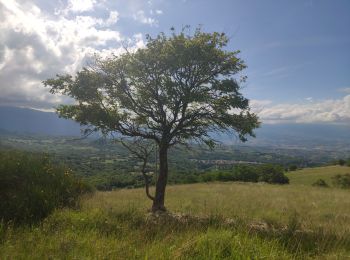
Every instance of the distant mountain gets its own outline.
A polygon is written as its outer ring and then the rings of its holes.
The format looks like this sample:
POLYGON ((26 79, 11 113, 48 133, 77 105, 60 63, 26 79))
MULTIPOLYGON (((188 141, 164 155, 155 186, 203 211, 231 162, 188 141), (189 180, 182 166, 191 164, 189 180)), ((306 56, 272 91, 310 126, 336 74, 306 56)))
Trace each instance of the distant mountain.
MULTIPOLYGON (((309 148, 324 149, 328 148, 346 150, 350 151, 350 126, 326 124, 263 124, 262 127, 256 130, 257 138, 250 138, 246 145, 275 146, 283 148, 309 148)), ((54 135, 66 135, 75 136, 80 135, 80 128, 79 124, 73 121, 60 118, 54 113, 22 108, 10 107, 0 107, 0 134, 5 131, 20 133, 54 135)), ((228 144, 239 144, 237 139, 224 135, 212 134, 216 139, 228 144)))
POLYGON ((6 107, 0 106, 0 127, 2 133, 7 132, 11 132, 31 134, 59 135, 64 135, 75 136, 80 135, 80 128, 79 124, 73 121, 60 118, 55 113, 51 112, 44 112, 36 110, 23 108, 11 107, 6 107))
POLYGON ((220 141, 226 144, 244 145, 253 146, 264 146, 280 148, 303 149, 338 150, 339 152, 344 151, 350 152, 350 125, 324 124, 262 124, 262 126, 254 131, 256 135, 256 138, 249 137, 247 143, 242 143, 237 137, 214 133, 210 135, 220 141))
POLYGON ((350 151, 350 125, 324 124, 263 124, 262 127, 256 130, 256 138, 250 138, 247 144, 253 145, 276 146, 286 148, 297 148, 328 149, 335 150, 350 151))

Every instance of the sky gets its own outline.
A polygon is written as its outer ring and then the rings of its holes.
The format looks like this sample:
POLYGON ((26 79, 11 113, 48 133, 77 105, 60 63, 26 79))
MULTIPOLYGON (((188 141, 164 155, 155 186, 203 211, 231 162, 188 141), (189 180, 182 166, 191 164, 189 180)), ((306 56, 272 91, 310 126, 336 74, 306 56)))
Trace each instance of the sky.
POLYGON ((95 53, 104 56, 123 53, 125 44, 134 49, 145 47, 145 34, 154 36, 161 32, 170 32, 171 26, 180 29, 189 24, 193 30, 200 25, 205 32, 225 32, 230 38, 228 49, 241 51, 240 57, 249 65, 245 72, 249 79, 244 83, 242 91, 251 101, 252 110, 257 113, 264 123, 305 123, 350 124, 350 1, 346 0, 226 0, 211 1, 207 0, 123 0, 0 0, 0 105, 26 107, 44 110, 49 110, 61 103, 69 102, 66 98, 52 95, 43 86, 41 82, 58 74, 67 73, 71 74, 82 68, 95 53))

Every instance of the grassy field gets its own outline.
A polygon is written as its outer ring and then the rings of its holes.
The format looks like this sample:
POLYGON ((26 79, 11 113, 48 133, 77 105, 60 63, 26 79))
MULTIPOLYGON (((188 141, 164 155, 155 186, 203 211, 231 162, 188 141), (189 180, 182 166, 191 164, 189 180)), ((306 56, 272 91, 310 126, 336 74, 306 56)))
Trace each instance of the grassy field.
MULTIPOLYGON (((73 210, 57 210, 41 224, 30 227, 26 226, 16 228, 0 226, 0 259, 264 259, 305 259, 309 258, 326 259, 350 259, 350 191, 332 188, 317 188, 307 184, 313 183, 312 177, 320 178, 319 174, 334 174, 330 167, 325 167, 323 172, 321 168, 309 169, 290 173, 291 184, 282 186, 263 184, 231 183, 218 183, 168 186, 166 204, 171 214, 155 216, 146 213, 151 203, 146 198, 142 189, 119 190, 111 192, 99 192, 83 200, 79 209, 73 210), (303 183, 303 177, 306 185, 298 185, 303 183)), ((337 171, 341 168, 335 167, 337 171)))
POLYGON ((290 179, 290 183, 292 184, 311 185, 316 181, 319 179, 322 179, 326 181, 328 185, 332 186, 332 182, 331 178, 338 174, 343 174, 350 173, 350 167, 344 166, 330 166, 326 167, 307 168, 287 173, 288 178, 290 179))

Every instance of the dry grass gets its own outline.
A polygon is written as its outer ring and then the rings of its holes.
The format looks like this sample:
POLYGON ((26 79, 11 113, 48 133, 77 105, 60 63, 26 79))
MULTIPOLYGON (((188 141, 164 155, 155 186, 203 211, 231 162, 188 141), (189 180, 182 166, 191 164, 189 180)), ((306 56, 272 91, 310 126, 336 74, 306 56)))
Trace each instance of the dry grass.
MULTIPOLYGON (((272 224, 283 225, 287 224, 291 217, 297 216, 305 229, 325 228, 330 229, 334 232, 341 234, 345 232, 350 234, 350 193, 348 190, 332 189, 326 189, 308 186, 290 185, 285 186, 264 184, 230 183, 212 183, 208 184, 197 184, 168 186, 166 204, 170 212, 180 212, 186 214, 203 216, 218 215, 228 218, 239 218, 249 222, 260 221, 264 221, 272 224)), ((147 211, 150 207, 150 201, 145 197, 143 189, 135 189, 131 190, 121 190, 110 192, 99 192, 91 199, 87 201, 83 206, 87 209, 100 208, 104 210, 110 208, 135 210, 141 212, 147 211)))
POLYGON ((326 181, 328 185, 332 186, 332 177, 333 177, 338 174, 343 174, 350 173, 350 167, 344 166, 326 166, 328 167, 323 167, 307 168, 288 173, 287 175, 290 180, 290 184, 304 185, 308 186, 311 185, 319 179, 322 179, 326 181))

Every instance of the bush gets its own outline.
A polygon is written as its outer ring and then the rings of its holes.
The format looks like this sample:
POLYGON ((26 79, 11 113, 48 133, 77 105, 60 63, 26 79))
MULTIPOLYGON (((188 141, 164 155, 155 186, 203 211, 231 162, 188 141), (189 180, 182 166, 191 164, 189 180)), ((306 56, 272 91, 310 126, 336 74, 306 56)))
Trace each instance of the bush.
POLYGON ((322 179, 318 179, 317 181, 312 184, 312 186, 319 187, 329 187, 329 186, 326 182, 326 181, 322 179))
POLYGON ((233 174, 229 172, 218 172, 216 178, 217 181, 227 182, 228 181, 233 181, 235 180, 233 174))
POLYGON ((339 159, 338 162, 338 163, 340 166, 344 166, 346 163, 347 162, 343 159, 339 159))
POLYGON ((203 182, 211 182, 216 180, 216 176, 213 173, 209 172, 207 173, 200 174, 202 175, 200 176, 201 178, 200 180, 203 182))
POLYGON ((350 159, 348 159, 346 163, 347 166, 350 167, 350 159))
POLYGON ((37 222, 49 215, 55 208, 68 207, 75 207, 78 203, 79 196, 85 193, 91 192, 92 188, 79 180, 75 179, 69 169, 59 166, 53 166, 47 156, 16 151, 0 151, 0 220, 7 222, 22 223, 32 223, 37 222))
POLYGON ((234 180, 238 181, 249 182, 258 182, 259 177, 258 172, 258 167, 251 166, 247 165, 236 165, 233 172, 234 176, 234 180))
POLYGON ((194 183, 198 183, 199 181, 198 177, 196 175, 192 174, 188 174, 182 179, 181 183, 188 184, 194 183))
POLYGON ((257 179, 261 182, 264 182, 274 184, 287 184, 290 182, 289 181, 288 177, 284 175, 284 172, 282 167, 277 165, 267 164, 265 165, 259 166, 258 171, 259 179, 257 179))
POLYGON ((290 165, 288 168, 289 171, 296 171, 298 169, 297 165, 290 165))
POLYGON ((339 174, 335 176, 332 178, 333 182, 334 185, 341 188, 349 189, 350 187, 350 173, 346 174, 339 174))
POLYGON ((283 168, 281 166, 269 164, 264 165, 259 165, 255 166, 249 165, 236 165, 232 171, 227 171, 211 172, 202 174, 200 180, 205 182, 216 181, 224 181, 222 182, 230 181, 253 182, 265 182, 273 184, 285 184, 289 183, 289 180, 284 174, 283 168))

